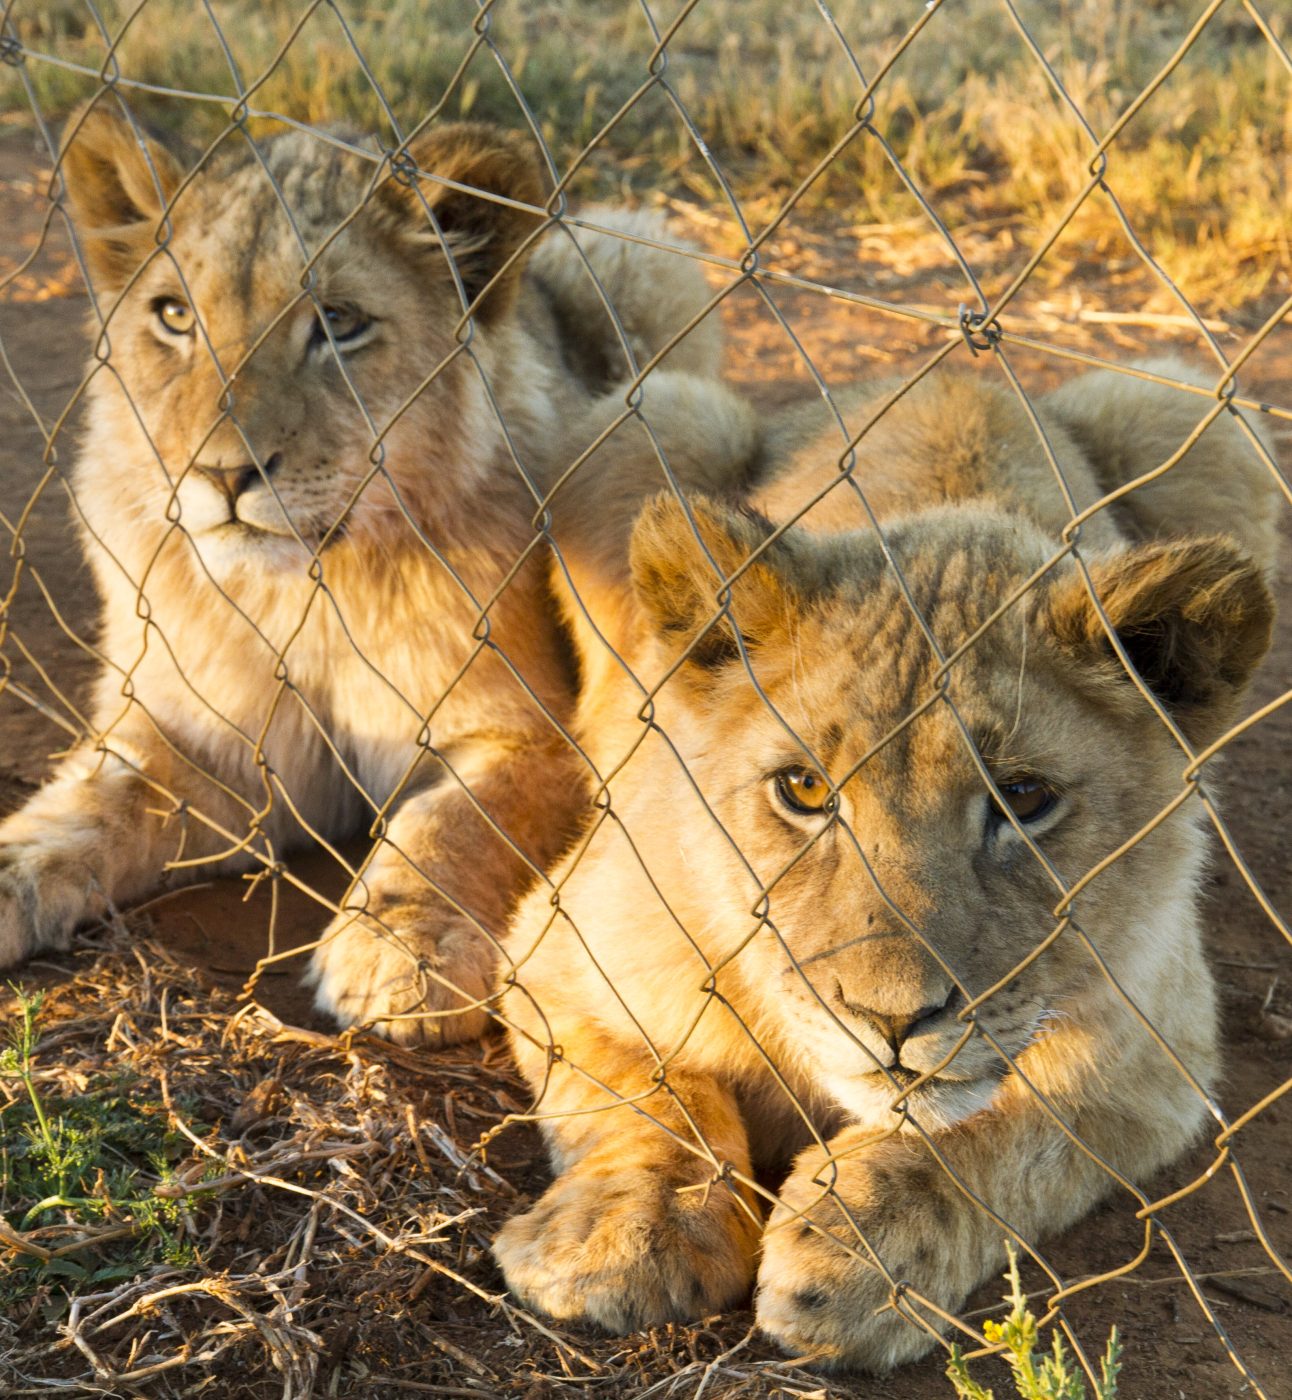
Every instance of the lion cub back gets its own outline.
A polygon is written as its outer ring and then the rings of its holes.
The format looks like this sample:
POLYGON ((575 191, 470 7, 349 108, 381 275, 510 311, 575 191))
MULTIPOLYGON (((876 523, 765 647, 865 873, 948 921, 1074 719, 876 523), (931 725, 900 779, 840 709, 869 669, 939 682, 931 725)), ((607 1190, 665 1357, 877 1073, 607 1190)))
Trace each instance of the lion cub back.
MULTIPOLYGON (((1210 411, 1209 398, 1114 370, 1081 376, 1026 405, 1008 386, 985 382, 982 373, 932 373, 895 399, 901 380, 848 391, 836 399, 849 435, 863 434, 851 451, 838 423, 818 399, 780 414, 764 436, 757 507, 778 523, 800 516, 810 530, 835 532, 940 504, 983 500, 1023 514, 1057 540, 1074 517, 1168 463, 1169 469, 1108 502, 1081 522, 1080 541, 1094 547, 1202 532, 1227 534, 1268 573, 1273 569, 1277 538, 1275 519, 1279 488, 1268 446, 1257 431, 1224 412, 1172 463, 1210 411)), ((1177 359, 1158 359, 1132 367, 1202 387, 1207 377, 1177 359)))

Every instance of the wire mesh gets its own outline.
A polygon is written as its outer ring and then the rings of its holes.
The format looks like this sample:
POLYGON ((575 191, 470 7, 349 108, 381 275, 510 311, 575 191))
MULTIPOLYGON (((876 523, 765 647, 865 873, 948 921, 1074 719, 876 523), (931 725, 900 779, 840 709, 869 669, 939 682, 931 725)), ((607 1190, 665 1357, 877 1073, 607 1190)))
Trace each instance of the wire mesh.
MULTIPOLYGON (((548 108, 538 24, 555 27, 559 64, 595 42, 592 10, 554 6, 522 21, 503 0, 434 13, 434 39, 376 33, 418 18, 416 6, 276 5, 264 34, 254 7, 168 0, 27 7, 12 0, 0 21, 5 101, 38 148, 15 156, 24 244, 8 253, 0 341, 14 442, 1 518, 11 542, 0 637, 10 807, 0 840, 0 952, 10 964, 64 946, 84 924, 137 929, 202 885, 248 895, 209 909, 199 964, 257 943, 239 1010, 221 1031, 340 1055, 356 1100, 314 1113, 310 1140, 249 1154, 244 1134, 207 1129, 165 1090, 168 1119, 195 1167, 156 1186, 164 1200, 240 1188, 290 1196, 306 1211, 265 1271, 193 1262, 91 1291, 83 1278, 53 1324, 27 1310, 7 1361, 14 1390, 232 1385, 229 1349, 260 1339, 283 1395, 353 1393, 866 1393, 776 1358, 883 1371, 904 1363, 959 1347, 988 1354, 980 1292, 1017 1246, 1037 1311, 1097 1387, 1099 1339, 1075 1320, 1092 1297, 1118 1316, 1133 1285, 1166 1290, 1202 1332, 1184 1344, 1132 1331, 1126 1363, 1140 1394, 1174 1394, 1178 1354, 1198 1345, 1227 1369, 1188 1372, 1209 1393, 1284 1394, 1276 1325, 1291 1298, 1277 1124, 1287 1088, 1276 972, 1287 966, 1279 846, 1250 842, 1216 804, 1216 760, 1236 741, 1265 780, 1252 830, 1280 821, 1286 785, 1262 743, 1288 699, 1279 647, 1253 702, 1235 703, 1257 658, 1276 521, 1292 494, 1273 445, 1292 412, 1277 396, 1289 257, 1281 234, 1263 252, 1274 272, 1240 315, 1197 306, 1119 193, 1119 153, 1208 42, 1259 52, 1285 118, 1292 75, 1282 16, 1252 2, 1160 7, 1164 59, 1111 106, 1028 6, 805 7, 792 21, 838 74, 830 122, 762 199, 704 86, 731 72, 703 61, 743 20, 729 5, 623 6, 619 87, 576 108, 548 108), (1063 193, 1013 224, 1012 257, 984 272, 981 239, 945 180, 926 188, 930 115, 902 87, 914 58, 958 45, 977 26, 1033 75, 1031 120, 1052 120, 1063 193), (328 1288, 305 1275, 323 1236, 418 1267, 409 1309, 434 1276, 436 1324, 478 1299, 503 1340, 549 1347, 554 1377, 431 1337, 449 1386, 325 1359, 328 1288), (1239 902, 1261 911, 1260 960, 1227 959, 1223 927, 1210 939, 1214 965, 1267 979, 1255 1022, 1264 1047, 1236 1095, 1217 1075, 1211 1041, 1216 975, 1199 960, 1197 907, 1207 833, 1239 902), (1088 325, 1185 334, 1204 360, 1124 359, 1059 324, 1037 289, 1097 206, 1115 229, 1087 256, 1153 288, 1161 312, 1097 306, 1088 325), (471 1097, 448 1051, 444 1097, 383 1126, 368 1054, 434 1075, 429 1049, 494 1029, 507 1030, 526 1085, 508 1084, 497 1043, 473 1073, 503 1088, 464 1153, 451 1114, 471 1097), (932 271, 878 295, 855 260, 901 227, 836 229, 865 191, 823 193, 836 172, 892 185, 932 271), (738 1311, 757 1282, 751 1333, 626 1367, 622 1343, 596 1350, 584 1321, 635 1331, 738 1311), (375 1223, 381 1189, 422 1174, 455 1203, 430 1230, 375 1223), (281 970, 304 971, 345 1035, 293 1027, 264 1007, 281 970), (1214 1269, 1178 1208, 1221 1209, 1257 1263, 1214 1269), (509 1180, 498 1152, 529 1123, 547 1134, 556 1175, 509 1180), (46 312, 50 276, 89 298, 91 354, 46 312), (675 222, 618 208, 629 182, 657 187, 675 222), (916 496, 889 469, 930 441, 955 461, 924 463, 916 496), (720 378, 715 329, 722 318, 754 408, 720 378), (1082 1255, 1061 1232, 1105 1203, 1100 1246, 1082 1255), (662 129, 677 143, 672 166, 631 152, 662 129), (785 251, 796 239, 833 238, 825 268, 785 251), (1222 531, 1261 557, 1177 541, 1222 531), (498 126, 458 126, 485 91, 498 126), (853 326, 901 371, 874 372, 853 326), (159 1341, 120 1325, 162 1311, 159 1341), (1258 1189, 1243 1146, 1262 1127, 1258 1189), (426 1144, 454 1170, 441 1187, 426 1144)), ((2 1244, 33 1269, 93 1244, 39 1214, 5 1224, 2 1244)))

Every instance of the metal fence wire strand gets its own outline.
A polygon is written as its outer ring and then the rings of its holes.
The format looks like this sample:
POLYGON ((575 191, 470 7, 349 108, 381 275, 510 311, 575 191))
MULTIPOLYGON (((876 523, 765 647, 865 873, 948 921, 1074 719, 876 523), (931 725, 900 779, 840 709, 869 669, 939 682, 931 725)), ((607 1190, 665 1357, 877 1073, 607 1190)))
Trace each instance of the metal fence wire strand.
MULTIPOLYGON (((1282 271, 1229 326, 1194 296, 1128 190, 1126 153, 1182 76, 1225 43, 1249 45, 1292 106, 1286 15, 1253 0, 1151 6, 1163 43, 1146 82, 1075 61, 1038 7, 1009 0, 797 7, 791 30, 844 84, 834 127, 759 197, 747 162, 790 158, 729 139, 703 86, 750 18, 716 0, 589 7, 479 0, 435 11, 407 0, 245 6, 232 0, 8 0, 0 12, 0 102, 17 139, 0 148, 16 228, 0 254, 0 364, 7 438, 0 521, 10 543, 0 597, 0 797, 16 812, 48 777, 110 794, 77 818, 81 912, 140 989, 114 1013, 104 1050, 157 1077, 179 1169, 155 1183, 176 1243, 163 1258, 93 1272, 92 1251, 149 1230, 142 1212, 103 1205, 93 1232, 62 1198, 18 1214, 17 1136, 5 1125, 0 1248, 43 1279, 39 1296, 0 1290, 5 1393, 196 1393, 241 1355, 253 1394, 357 1394, 851 1395, 869 1392, 803 1367, 840 1357, 827 1325, 797 1323, 796 1362, 738 1322, 696 1318, 640 1356, 508 1294, 487 1253, 499 1226, 543 1194, 541 1165, 508 1172, 504 1145, 557 1135, 638 1191, 637 1143, 676 1199, 729 1204, 738 1232, 812 1247, 825 1273, 798 1301, 809 1314, 860 1275, 875 1281, 865 1315, 930 1344, 989 1368, 991 1293, 948 1306, 876 1214, 904 1164, 932 1209, 962 1223, 945 1248, 1017 1249, 1030 1305, 1099 1395, 1103 1323, 1140 1288, 1195 1322, 1210 1394, 1285 1395, 1286 1366, 1271 1328, 1292 1311, 1287 1202, 1246 1147, 1284 1114, 1291 1080, 1275 1046, 1239 1092, 1198 1065, 1188 1016, 1160 1025, 1155 987, 1108 930, 1151 854, 1187 849, 1195 883, 1206 832, 1216 870, 1265 925, 1260 960, 1214 961, 1267 979, 1258 1017, 1275 1028, 1290 932, 1272 838, 1255 848, 1218 796, 1221 755, 1274 733, 1292 693, 1269 684, 1217 733, 1198 733, 1122 611, 1108 533, 1227 431, 1280 511, 1292 490, 1277 453, 1292 403, 1271 393, 1292 303, 1285 236, 1268 241, 1282 271), (1060 596, 1123 682, 1120 703, 1161 725, 1173 777, 1076 869, 1009 802, 1009 753, 1034 681, 1027 636, 1060 596), (1046 474, 1055 523, 1010 582, 988 561, 956 634, 874 467, 900 422, 969 374, 1046 474), (954 180, 931 178, 910 125, 952 118, 921 112, 911 66, 977 29, 1033 79, 1067 184, 1042 207, 1020 191, 1007 269, 989 265, 954 180), (939 932, 932 904, 858 804, 937 731, 941 757, 1010 840, 1011 875, 1042 910, 1027 944, 988 960, 939 932), (873 597, 889 600, 876 636, 910 638, 900 681, 877 641, 867 690, 902 694, 860 741, 811 711, 819 683, 766 661, 757 593, 801 560, 825 511, 847 514, 873 597), (672 419, 718 319, 762 430, 779 419, 760 353, 798 387, 799 441, 827 467, 776 517, 725 516, 693 486, 700 447, 672 419), (945 988, 946 1040, 918 1070, 887 1061, 795 934, 803 896, 824 865, 852 868, 862 906, 945 988), (1175 1104, 1203 1125, 1163 1174, 1125 1169, 1118 1142, 1034 1052, 1068 1010, 1048 1006, 1024 1041, 1002 1028, 1056 965, 1095 988, 1123 1059, 1093 1066, 1133 1138, 1175 1104), (1070 1171, 1086 1208, 1108 1201, 1089 1252, 1038 1227, 965 1150, 978 1121, 943 1123, 929 1094, 990 1080, 1046 1145, 1030 1173, 1070 1171), (598 591, 608 571, 630 596, 615 461, 631 461, 633 505, 679 520, 697 607, 659 667, 598 591), (728 799, 684 715, 703 673, 732 775, 754 743, 826 787, 821 821, 769 854, 722 819, 728 799), (1112 397, 1156 388, 1182 413, 1180 431, 1154 459, 1081 480, 1047 390, 1097 371, 1112 397), (440 269, 389 391, 367 378, 353 348, 411 313, 392 303, 368 319, 327 283, 333 266, 362 286, 353 240, 396 225, 440 269), (1113 230, 1083 261, 1118 258, 1114 286, 1149 287, 1157 308, 1139 323, 1197 346, 1193 362, 1117 355, 1136 319, 1114 304, 1090 321, 1107 335, 1058 334, 1035 307, 1098 209, 1113 230), (394 1361, 327 1360, 328 1288, 359 1260, 367 1283, 345 1297, 383 1314, 436 1297, 417 1335, 453 1384, 398 1377, 394 1361), (739 989, 757 949, 779 960, 785 997, 865 1075, 883 1127, 857 1122, 739 989), (517 387, 496 323, 559 264, 601 348, 590 372, 568 348, 517 387), (303 325, 297 355, 328 388, 327 425, 303 397, 272 410, 345 464, 324 514, 302 512, 298 471, 266 424, 266 380, 303 325), (588 897, 611 851, 622 866, 620 897, 675 950, 663 975, 683 1010, 662 1021, 641 986, 618 975, 588 897), (829 183, 859 169, 888 182, 932 253, 912 275, 872 283, 854 211, 829 183), (284 569, 269 600, 209 551, 200 512, 211 483, 228 498, 258 491, 284 569), (275 1104, 294 1094, 292 1136, 258 1139, 188 1089, 179 1050, 217 1076, 216 1042, 275 1104), (720 850, 730 897, 724 936, 660 863, 640 776, 650 770, 685 853, 720 850), (221 890, 185 917, 208 932, 198 960, 221 971, 238 922, 240 1010, 200 1011, 153 920, 221 890), (800 1156, 770 1170, 709 1095, 714 1037, 760 1077, 759 1110, 800 1156), (220 180, 251 211, 226 254, 243 284, 211 303, 209 248, 185 244, 184 211, 220 180), (177 317, 192 391, 163 416, 140 392, 133 305, 149 302, 164 338, 177 317), (106 433, 134 442, 158 511, 103 525, 106 433), (697 295, 661 334, 643 335, 635 264, 694 278, 697 295), (337 1035, 280 1018, 274 996, 308 969, 350 1025, 337 1035), (984 727, 979 676, 993 646, 1020 653, 1014 726, 984 727), (115 175, 85 148, 108 132, 134 173, 109 226, 88 237, 81 211, 115 175), (544 988, 554 946, 619 1039, 582 1032, 544 988), (216 1248, 236 1191, 291 1219, 253 1268, 256 1222, 244 1221, 237 1258, 216 1248), (1219 1269, 1196 1224, 1223 1194, 1247 1263, 1219 1269), (496 1035, 483 1050, 435 1050, 464 1017, 474 1032, 507 1031, 529 1082, 519 1085, 496 1035), (480 159, 456 122, 480 104, 506 134, 480 159), (619 538, 609 562, 569 522, 589 511, 619 538), (784 257, 786 240, 830 228, 825 263, 784 257), (893 373, 821 331, 862 325, 893 373), (236 643, 240 696, 222 679, 213 617, 236 643), (156 870, 112 884, 146 826, 156 870), (100 628, 75 534, 91 553, 112 626, 100 628), (89 344, 48 312, 84 294, 89 344), (494 1333, 489 1348, 446 1325, 459 1307, 494 1333), (558 74, 534 34, 545 23, 570 45, 558 74), (361 941, 342 989, 328 960, 347 938, 361 941), (578 120, 548 102, 553 82, 582 92, 578 120), (596 45, 616 45, 617 85, 599 86, 596 45), (674 221, 617 210, 652 193, 674 221), (448 952, 425 942, 425 917, 454 930, 448 952), (173 68, 155 62, 156 33, 174 27, 173 68), (382 1261, 400 1270, 402 1297, 380 1295, 382 1261), (466 945, 497 973, 462 976, 466 945), (60 1260, 71 1278, 63 1306, 50 1302, 60 1260), (80 854, 106 828, 104 867, 80 854), (510 1376, 494 1345, 528 1359, 510 1376)), ((777 625, 795 648, 821 621, 787 585, 777 625)), ((34 1060, 99 1028, 95 1007, 35 1043, 34 1060)), ((1141 1345, 1175 1378, 1173 1346, 1142 1327, 1127 1338, 1131 1374, 1141 1345)), ((0 833, 38 867, 43 815, 0 833)), ((1284 825, 1285 778, 1270 761, 1261 819, 1284 825)), ((1192 883, 1172 905, 1125 918, 1191 919, 1192 883)), ((966 68, 965 124, 991 77, 966 68)), ((27 1070, 0 1114, 39 1096, 27 1070)), ((71 1059, 39 1071, 53 1096, 71 1059)))

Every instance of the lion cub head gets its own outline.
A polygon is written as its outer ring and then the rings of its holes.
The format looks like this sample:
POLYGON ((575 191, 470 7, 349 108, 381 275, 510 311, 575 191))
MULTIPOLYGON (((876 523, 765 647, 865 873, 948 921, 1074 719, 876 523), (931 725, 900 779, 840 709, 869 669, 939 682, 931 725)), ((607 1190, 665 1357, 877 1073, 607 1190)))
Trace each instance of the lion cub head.
POLYGON ((94 459, 78 484, 94 514, 154 532, 180 525, 212 574, 301 562, 336 537, 388 530, 396 511, 423 519, 444 492, 463 493, 489 456, 478 442, 461 440, 482 415, 463 405, 482 390, 461 350, 465 307, 472 304, 475 330, 505 317, 514 295, 521 250, 537 221, 506 201, 533 204, 542 198, 537 172, 515 138, 485 126, 439 126, 411 145, 407 170, 396 173, 322 136, 291 131, 255 145, 233 134, 191 169, 128 121, 98 106, 69 123, 62 162, 69 206, 100 314, 87 449, 94 459), (433 466, 448 454, 456 458, 453 481, 439 480, 433 466), (420 170, 486 193, 485 197, 417 176, 420 170))
POLYGON ((1066 559, 1023 589, 1054 548, 1033 526, 985 507, 936 509, 885 525, 886 548, 873 532, 820 537, 694 502, 695 527, 676 502, 660 500, 639 521, 632 544, 633 586, 654 634, 658 716, 672 748, 649 775, 650 798, 627 802, 626 822, 684 850, 668 868, 668 898, 711 962, 720 992, 778 1064, 796 1067, 857 1120, 890 1124, 895 1087, 917 1085, 907 1103, 925 1127, 954 1123, 987 1103, 1009 1064, 1080 998, 1116 977, 1133 987, 1162 964, 1201 867, 1197 801, 1158 821, 1184 789, 1188 755, 1220 736, 1269 641, 1273 606, 1259 569, 1221 539, 1157 543, 1091 558, 1088 568, 1098 607, 1079 569, 1066 559), (667 809, 697 811, 699 798, 713 820, 681 826, 667 809), (1085 884, 1082 878, 1147 827, 1153 830, 1085 884), (1066 922, 1054 912, 1077 884, 1066 922))

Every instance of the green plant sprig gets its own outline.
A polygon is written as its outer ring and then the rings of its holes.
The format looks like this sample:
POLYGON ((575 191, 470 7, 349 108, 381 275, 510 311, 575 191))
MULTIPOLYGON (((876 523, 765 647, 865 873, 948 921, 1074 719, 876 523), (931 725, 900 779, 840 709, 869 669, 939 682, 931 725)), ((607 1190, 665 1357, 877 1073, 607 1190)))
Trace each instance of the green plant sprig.
MULTIPOLYGON (((1022 1291, 1016 1248, 1010 1240, 1006 1242, 1009 1259, 1006 1275, 1008 1290, 1004 1300, 1011 1307, 1003 1321, 988 1320, 982 1329, 988 1341, 1003 1348, 1019 1400, 1086 1400, 1087 1392, 1080 1370, 1071 1364, 1061 1335, 1056 1330, 1049 1353, 1038 1352, 1038 1323, 1022 1291)), ((972 1378, 960 1348, 953 1344, 946 1372, 960 1400, 995 1400, 994 1391, 972 1378)), ((1121 1368, 1121 1346, 1114 1326, 1110 1333, 1092 1400, 1116 1400, 1118 1375, 1121 1368)))

